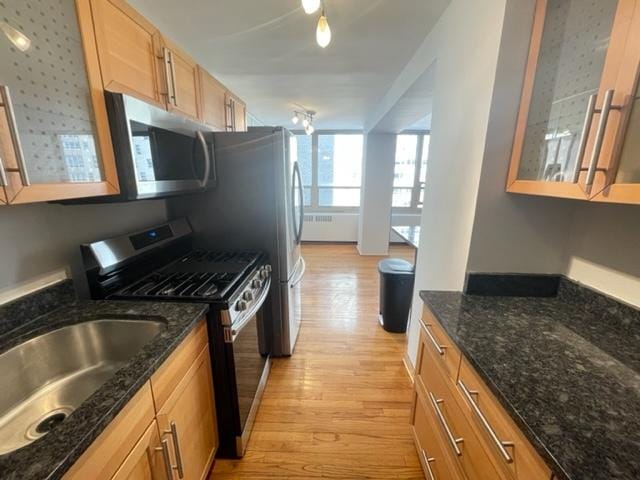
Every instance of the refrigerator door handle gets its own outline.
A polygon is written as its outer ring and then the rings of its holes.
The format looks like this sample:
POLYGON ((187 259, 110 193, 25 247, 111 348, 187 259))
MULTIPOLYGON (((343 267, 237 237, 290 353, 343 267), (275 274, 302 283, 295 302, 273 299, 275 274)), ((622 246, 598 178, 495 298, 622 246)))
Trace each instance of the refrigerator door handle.
POLYGON ((299 165, 296 161, 293 168, 292 191, 292 213, 294 225, 295 226, 298 220, 298 225, 295 235, 296 244, 299 245, 301 242, 304 218, 304 193, 299 165), (296 218, 295 196, 298 195, 300 212, 299 219, 296 218), (298 183, 298 190, 296 193, 296 183, 298 183))
POLYGON ((293 288, 297 286, 300 282, 304 276, 306 269, 306 262, 305 262, 303 257, 300 257, 299 261, 300 265, 299 272, 294 279, 294 280, 291 281, 290 288, 293 288))

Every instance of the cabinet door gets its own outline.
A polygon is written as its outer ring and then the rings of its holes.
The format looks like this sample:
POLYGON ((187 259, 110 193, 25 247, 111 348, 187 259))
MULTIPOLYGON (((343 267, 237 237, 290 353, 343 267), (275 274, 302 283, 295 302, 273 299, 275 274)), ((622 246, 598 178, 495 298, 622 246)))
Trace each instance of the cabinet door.
POLYGON ((54 10, 45 2, 33 2, 27 10, 22 0, 4 1, 5 33, 0 40, 0 129, 2 133, 3 167, 9 185, 5 187, 8 203, 22 203, 118 193, 118 185, 114 159, 103 94, 88 1, 62 2, 54 10))
POLYGON ((199 119, 199 95, 198 66, 193 60, 176 46, 164 38, 165 44, 163 50, 163 56, 165 64, 165 76, 169 93, 168 109, 190 117, 194 119, 199 119))
POLYGON ((198 68, 201 97, 201 119, 208 125, 219 131, 225 131, 225 97, 226 91, 225 87, 206 71, 200 67, 198 68))
POLYGON ((218 443, 210 358, 207 344, 158 413, 157 417, 162 439, 168 439, 171 445, 171 461, 175 471, 174 478, 200 479, 206 476, 210 468, 218 443), (183 469, 183 476, 179 475, 179 466, 183 469))
POLYGON ((160 73, 161 44, 159 31, 122 0, 90 0, 104 88, 110 91, 125 93, 164 108, 166 100, 162 94, 167 92, 163 88, 160 73))
POLYGON ((163 451, 160 440, 157 422, 154 420, 148 428, 119 468, 112 478, 112 480, 166 480, 168 470, 163 455, 168 455, 168 450, 163 451))
POLYGON ((609 122, 605 125, 603 147, 596 165, 600 168, 594 187, 595 201, 640 204, 640 62, 640 1, 632 21, 631 31, 624 56, 624 66, 618 77, 613 99, 614 105, 620 105, 622 109, 611 111, 609 122), (603 184, 598 181, 605 177, 604 189, 598 188, 603 184))
POLYGON ((586 2, 582 0, 537 0, 532 35, 508 179, 507 191, 585 199, 589 198, 592 187, 587 183, 587 170, 593 156, 596 130, 606 90, 614 88, 622 63, 622 55, 631 27, 630 22, 637 0, 606 0, 586 2))

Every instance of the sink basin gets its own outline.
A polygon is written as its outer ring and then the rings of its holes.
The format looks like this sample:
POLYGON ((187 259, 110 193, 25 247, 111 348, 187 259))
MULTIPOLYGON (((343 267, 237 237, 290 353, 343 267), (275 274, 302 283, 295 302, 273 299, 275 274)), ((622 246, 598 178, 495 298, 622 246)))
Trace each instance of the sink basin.
POLYGON ((153 319, 120 319, 102 318, 60 328, 29 340, 16 346, 0 355, 0 455, 16 450, 43 436, 60 423, 85 400, 120 369, 152 339, 167 326, 164 322, 153 319))

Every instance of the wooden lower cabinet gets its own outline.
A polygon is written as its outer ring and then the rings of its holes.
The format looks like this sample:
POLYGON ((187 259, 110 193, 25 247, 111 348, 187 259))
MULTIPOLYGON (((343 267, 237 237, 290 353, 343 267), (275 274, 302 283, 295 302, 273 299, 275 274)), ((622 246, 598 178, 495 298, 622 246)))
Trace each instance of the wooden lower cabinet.
POLYGON ((414 402, 412 424, 416 446, 427 480, 461 479, 474 480, 547 480, 553 477, 550 470, 492 394, 457 348, 457 364, 451 354, 453 342, 426 307, 423 315, 416 369, 414 402), (446 350, 450 357, 445 357, 441 350, 446 350))
POLYGON ((212 406, 214 401, 212 383, 211 365, 208 345, 205 346, 198 358, 169 398, 157 416, 158 423, 164 439, 170 439, 172 446, 172 460, 173 464, 182 468, 183 474, 179 477, 179 468, 175 470, 174 478, 197 479, 205 478, 213 461, 213 456, 218 445, 215 414, 212 406))
POLYGON ((143 386, 64 476, 65 480, 126 480, 199 480, 207 477, 218 445, 217 429, 210 357, 205 319, 203 319, 158 370, 143 386), (199 348, 199 354, 192 354, 194 347, 199 348), (161 393, 162 403, 158 403, 158 393, 161 393))
POLYGON ((112 478, 112 480, 144 480, 148 479, 163 480, 167 478, 157 422, 154 420, 148 428, 112 478))

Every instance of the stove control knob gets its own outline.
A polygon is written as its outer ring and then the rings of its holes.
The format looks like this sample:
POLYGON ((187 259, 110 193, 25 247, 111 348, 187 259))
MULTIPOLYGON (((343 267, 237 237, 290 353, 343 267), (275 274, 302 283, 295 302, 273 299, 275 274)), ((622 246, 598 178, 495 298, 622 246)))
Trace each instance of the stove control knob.
POLYGON ((259 273, 260 279, 265 280, 269 278, 269 272, 265 269, 261 269, 259 273))
POLYGON ((254 289, 258 289, 262 287, 262 283, 261 280, 257 279, 253 279, 251 283, 251 287, 254 289))
POLYGON ((269 264, 268 264, 264 266, 264 270, 270 273, 272 270, 272 266, 269 264))
POLYGON ((244 311, 247 309, 247 305, 246 301, 242 300, 238 300, 235 305, 235 306, 236 311, 244 311))
POLYGON ((247 301, 252 301, 253 299, 253 293, 250 291, 245 291, 242 296, 243 300, 247 301))

